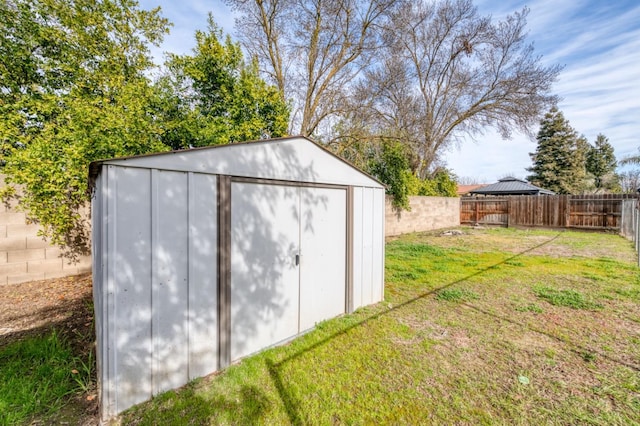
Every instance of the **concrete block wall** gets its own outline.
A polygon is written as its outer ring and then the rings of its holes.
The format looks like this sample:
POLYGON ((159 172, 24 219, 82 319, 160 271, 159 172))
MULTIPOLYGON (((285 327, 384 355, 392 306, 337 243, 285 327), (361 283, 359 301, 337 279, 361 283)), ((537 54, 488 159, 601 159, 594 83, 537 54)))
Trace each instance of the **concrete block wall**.
POLYGON ((25 213, 4 205, 0 201, 0 285, 16 284, 23 282, 68 276, 91 271, 91 257, 87 256, 80 258, 78 263, 70 264, 68 260, 61 257, 61 250, 57 247, 51 245, 41 237, 37 235, 39 229, 37 225, 27 223, 25 213))
MULTIPOLYGON (((91 271, 91 256, 82 257, 78 263, 72 264, 66 259, 61 257, 60 248, 51 245, 38 235, 38 225, 27 223, 25 213, 0 203, 0 285, 15 284, 23 282, 75 275, 91 271)), ((385 235, 389 236, 454 227, 460 225, 460 199, 451 197, 431 197, 411 196, 410 201, 411 211, 396 211, 392 206, 390 196, 385 199, 385 235)))
POLYGON ((460 225, 460 199, 456 197, 436 197, 414 196, 409 197, 410 201, 411 211, 404 210, 398 211, 393 208, 391 201, 391 197, 387 196, 385 204, 385 236, 393 236, 406 233, 427 231, 446 228, 455 227, 460 225))

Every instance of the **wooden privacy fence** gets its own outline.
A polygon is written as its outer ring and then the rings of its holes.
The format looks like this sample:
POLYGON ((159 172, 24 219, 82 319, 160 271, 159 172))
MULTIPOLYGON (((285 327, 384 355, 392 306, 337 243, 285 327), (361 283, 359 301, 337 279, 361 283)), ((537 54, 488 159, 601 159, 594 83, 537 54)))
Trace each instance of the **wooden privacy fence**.
POLYGON ((522 226, 560 228, 573 228, 599 230, 617 230, 622 232, 625 226, 629 227, 632 220, 630 216, 632 209, 626 205, 632 205, 637 198, 637 194, 592 194, 588 195, 556 195, 493 197, 480 198, 472 197, 461 198, 461 224, 479 225, 522 226), (633 202, 625 204, 626 200, 633 202))

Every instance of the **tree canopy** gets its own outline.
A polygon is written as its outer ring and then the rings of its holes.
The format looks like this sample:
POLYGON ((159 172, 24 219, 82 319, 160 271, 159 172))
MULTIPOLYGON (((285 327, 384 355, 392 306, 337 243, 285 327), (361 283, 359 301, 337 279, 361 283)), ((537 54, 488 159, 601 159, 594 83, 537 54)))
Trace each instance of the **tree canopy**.
MULTIPOLYGON (((495 127, 506 138, 515 130, 527 132, 558 99, 549 92, 560 70, 558 66, 543 66, 532 45, 526 42, 527 8, 495 23, 490 17, 480 15, 470 0, 440 0, 425 2, 369 0, 331 0, 319 1, 297 0, 227 0, 239 13, 238 28, 243 45, 260 60, 261 68, 294 102, 294 128, 307 135, 312 134, 329 143, 362 145, 361 136, 393 137, 409 148, 411 170, 423 178, 440 165, 439 160, 443 152, 463 135, 477 135, 489 127, 495 127)), ((336 151, 350 152, 337 146, 336 151)))
POLYGON ((557 108, 553 107, 545 116, 540 124, 540 129, 537 135, 538 144, 535 152, 530 154, 534 166, 526 170, 533 173, 527 179, 533 184, 560 194, 581 193, 585 188, 586 173, 585 166, 586 156, 589 146, 585 138, 579 135, 557 108))
POLYGON ((148 77, 154 68, 148 46, 158 44, 169 27, 168 21, 160 16, 159 8, 149 11, 141 10, 135 0, 10 0, 0 3, 0 28, 4 37, 0 49, 0 162, 7 185, 0 196, 6 201, 15 197, 30 220, 39 223, 43 236, 64 248, 69 257, 89 251, 89 229, 86 208, 90 197, 87 186, 88 164, 94 160, 162 151, 193 145, 216 144, 283 134, 288 120, 287 109, 278 92, 259 78, 255 64, 244 65, 239 46, 228 41, 219 43, 220 33, 212 21, 209 33, 197 32, 196 37, 198 44, 193 56, 171 56, 168 75, 155 84, 148 77))
POLYGON ((450 171, 444 168, 437 169, 427 178, 421 179, 411 170, 409 158, 408 148, 396 140, 390 139, 376 145, 377 149, 368 151, 368 162, 364 168, 386 185, 386 193, 392 197, 392 204, 397 209, 410 209, 409 196, 415 195, 424 196, 434 196, 453 197, 457 196, 457 189, 456 176, 450 171))
POLYGON ((620 176, 615 173, 617 164, 614 153, 614 149, 603 134, 598 134, 594 144, 590 144, 584 136, 578 136, 577 132, 569 123, 557 108, 553 107, 545 116, 541 123, 537 137, 538 145, 535 153, 529 153, 534 165, 526 170, 534 173, 527 178, 531 183, 561 194, 571 194, 606 191, 615 193, 621 191, 620 176))
POLYGON ((240 40, 249 54, 258 59, 261 69, 270 81, 278 87, 286 100, 292 104, 291 132, 307 136, 321 137, 332 120, 347 110, 350 86, 377 52, 379 45, 379 33, 377 29, 389 10, 403 3, 392 0, 225 0, 239 15, 236 26, 240 40))
POLYGON ((88 227, 81 208, 87 204, 87 164, 93 159, 135 154, 166 149, 159 139, 160 129, 154 121, 149 106, 153 91, 145 74, 152 66, 147 45, 158 43, 168 28, 168 22, 159 15, 158 10, 146 11, 138 10, 136 2, 128 0, 36 0, 32 1, 10 0, 0 4, 0 28, 5 36, 0 52, 0 123, 3 169, 7 184, 3 197, 19 196, 19 206, 28 212, 28 217, 40 223, 42 231, 55 243, 82 252, 88 251, 88 227))
POLYGON ((556 66, 543 67, 531 44, 526 43, 526 9, 508 16, 503 21, 495 22, 489 17, 481 16, 470 0, 455 1, 412 2, 394 12, 384 30, 384 47, 376 66, 369 69, 359 87, 371 101, 369 111, 371 127, 390 130, 410 146, 413 152, 413 169, 421 176, 426 176, 433 167, 437 166, 443 151, 463 135, 475 135, 493 126, 507 139, 515 129, 526 132, 558 98, 548 92, 560 69, 556 66))
POLYGON ((595 141, 594 145, 589 147, 586 157, 586 171, 593 177, 595 190, 607 190, 611 192, 616 192, 620 190, 620 185, 619 178, 615 173, 617 163, 613 147, 609 142, 607 137, 602 134, 598 134, 595 141))
POLYGON ((260 78, 256 62, 245 63, 240 45, 232 42, 229 36, 223 39, 222 31, 209 14, 209 31, 195 31, 196 45, 191 55, 170 55, 166 65, 166 72, 159 82, 163 100, 162 106, 164 113, 161 125, 164 130, 162 137, 163 142, 175 149, 191 146, 205 146, 282 136, 286 134, 289 116, 288 107, 277 88, 269 85, 260 78))

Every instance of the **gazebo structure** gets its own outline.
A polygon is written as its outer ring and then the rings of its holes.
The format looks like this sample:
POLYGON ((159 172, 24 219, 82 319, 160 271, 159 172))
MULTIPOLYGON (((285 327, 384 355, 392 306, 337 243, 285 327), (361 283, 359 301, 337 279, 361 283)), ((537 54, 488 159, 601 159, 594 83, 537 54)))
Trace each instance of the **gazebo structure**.
POLYGON ((469 194, 473 196, 483 195, 486 196, 499 196, 522 195, 554 195, 556 194, 552 191, 544 189, 531 184, 523 180, 512 177, 506 177, 493 184, 492 184, 470 191, 469 194))

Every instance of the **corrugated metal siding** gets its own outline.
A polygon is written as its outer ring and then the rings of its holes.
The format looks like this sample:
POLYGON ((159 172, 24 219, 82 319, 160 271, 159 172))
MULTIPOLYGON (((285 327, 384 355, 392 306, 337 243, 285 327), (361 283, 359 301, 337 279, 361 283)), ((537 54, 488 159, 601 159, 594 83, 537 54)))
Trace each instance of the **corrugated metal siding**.
POLYGON ((231 194, 231 362, 296 335, 299 330, 299 271, 294 259, 299 251, 299 187, 232 182, 231 194))
POLYGON ((189 352, 189 380, 206 375, 217 369, 218 363, 217 277, 218 271, 217 259, 218 251, 217 242, 218 238, 217 219, 217 177, 209 175, 189 173, 189 205, 188 209, 189 237, 188 273, 189 279, 188 297, 189 301, 188 320, 189 352))
POLYGON ((103 384, 103 416, 108 417, 149 398, 154 394, 183 385, 189 380, 217 370, 216 274, 217 239, 216 218, 216 177, 204 175, 108 166, 107 179, 99 179, 97 184, 102 186, 102 200, 93 200, 97 209, 94 213, 95 230, 107 223, 105 230, 94 238, 95 256, 108 264, 102 280, 97 280, 96 291, 102 294, 97 298, 96 311, 101 311, 107 322, 97 319, 97 334, 102 350, 99 355, 100 377, 103 384))
POLYGON ((122 168, 109 169, 110 176, 113 172, 114 189, 108 208, 111 219, 108 238, 109 274, 107 283, 109 316, 108 333, 113 335, 109 340, 110 373, 109 378, 116 382, 115 409, 119 410, 123 407, 130 406, 149 399, 152 394, 152 307, 151 242, 151 170, 122 168))
MULTIPOLYGON (((104 269, 103 267, 104 253, 103 245, 105 241, 103 235, 103 231, 107 225, 107 220, 103 221, 98 221, 97 226, 93 226, 92 233, 93 248, 92 253, 93 295, 94 307, 95 313, 102 313, 104 309, 103 284, 105 281, 103 277, 104 269)), ((96 353, 97 377, 99 382, 106 383, 106 365, 105 361, 106 357, 104 353, 105 345, 103 330, 104 325, 102 314, 95 315, 96 340, 98 343, 96 353)), ((106 196, 107 192, 102 190, 103 181, 106 177, 106 173, 98 176, 96 182, 96 187, 101 189, 94 194, 91 201, 91 206, 92 216, 94 221, 98 218, 102 219, 104 216, 103 201, 106 196)), ((98 391, 100 394, 101 390, 99 387, 98 391)))
POLYGON ((353 309, 381 301, 384 295, 384 190, 380 189, 357 187, 354 191, 354 197, 353 274, 353 309))
MULTIPOLYGON (((199 159, 192 154, 136 158, 103 162, 96 178, 96 196, 93 201, 94 263, 94 284, 102 415, 106 419, 160 392, 177 387, 225 366, 232 351, 234 359, 279 342, 275 335, 234 350, 245 332, 240 313, 233 313, 234 305, 243 312, 257 308, 273 312, 301 303, 291 316, 296 326, 282 335, 288 339, 319 321, 382 300, 384 285, 384 189, 374 180, 336 159, 310 142, 296 145, 290 141, 279 150, 265 144, 234 166, 243 173, 253 171, 256 179, 202 173, 204 164, 208 167, 216 164, 213 157, 199 159), (260 254, 267 254, 270 262, 291 262, 295 256, 277 257, 267 246, 255 244, 240 261, 256 272, 242 290, 233 283, 243 272, 243 266, 227 264, 228 260, 221 260, 220 281, 218 259, 233 259, 233 245, 251 244, 265 235, 275 242, 277 236, 264 234, 276 225, 285 230, 295 227, 302 263, 310 264, 309 275, 296 270, 297 289, 289 295, 279 292, 280 299, 266 295, 266 306, 253 288, 260 279, 266 289, 277 280, 262 273, 260 268, 266 267, 260 254), (317 288, 327 277, 325 271, 335 272, 331 287, 317 288), (353 192, 352 223, 347 215, 348 195, 353 192), (297 194, 293 203, 281 205, 274 200, 297 194), (352 299, 347 299, 349 281, 353 282, 352 299), (259 188, 243 196, 239 189, 259 188), (290 175, 285 171, 298 169, 302 175, 290 175), (219 233, 218 224, 231 234, 219 233), (302 178, 297 182, 284 182, 295 177, 302 178), (225 209, 220 215, 218 201, 225 209), (354 233, 350 239, 346 234, 348 229, 354 233)), ((223 157, 221 164, 235 156, 238 150, 223 157)), ((256 330, 267 335, 274 329, 256 330)))
POLYGON ((384 239, 385 213, 385 194, 383 190, 379 189, 374 189, 374 203, 372 212, 373 218, 373 251, 372 266, 373 303, 380 301, 384 299, 384 247, 385 243, 384 239))
POLYGON ((347 192, 345 188, 303 187, 261 183, 233 182, 231 192, 231 361, 236 360, 265 348, 289 339, 323 321, 346 312, 346 264, 347 192))
POLYGON ((301 188, 301 203, 300 250, 302 254, 300 268, 300 332, 310 329, 319 322, 343 314, 347 311, 346 301, 347 289, 346 263, 347 259, 347 190, 334 188, 301 188))
POLYGON ((354 310, 362 306, 362 293, 363 271, 363 252, 362 248, 363 240, 363 231, 362 224, 364 212, 363 205, 363 188, 353 188, 353 224, 352 228, 353 236, 353 251, 352 274, 353 278, 352 299, 352 309, 354 310))

